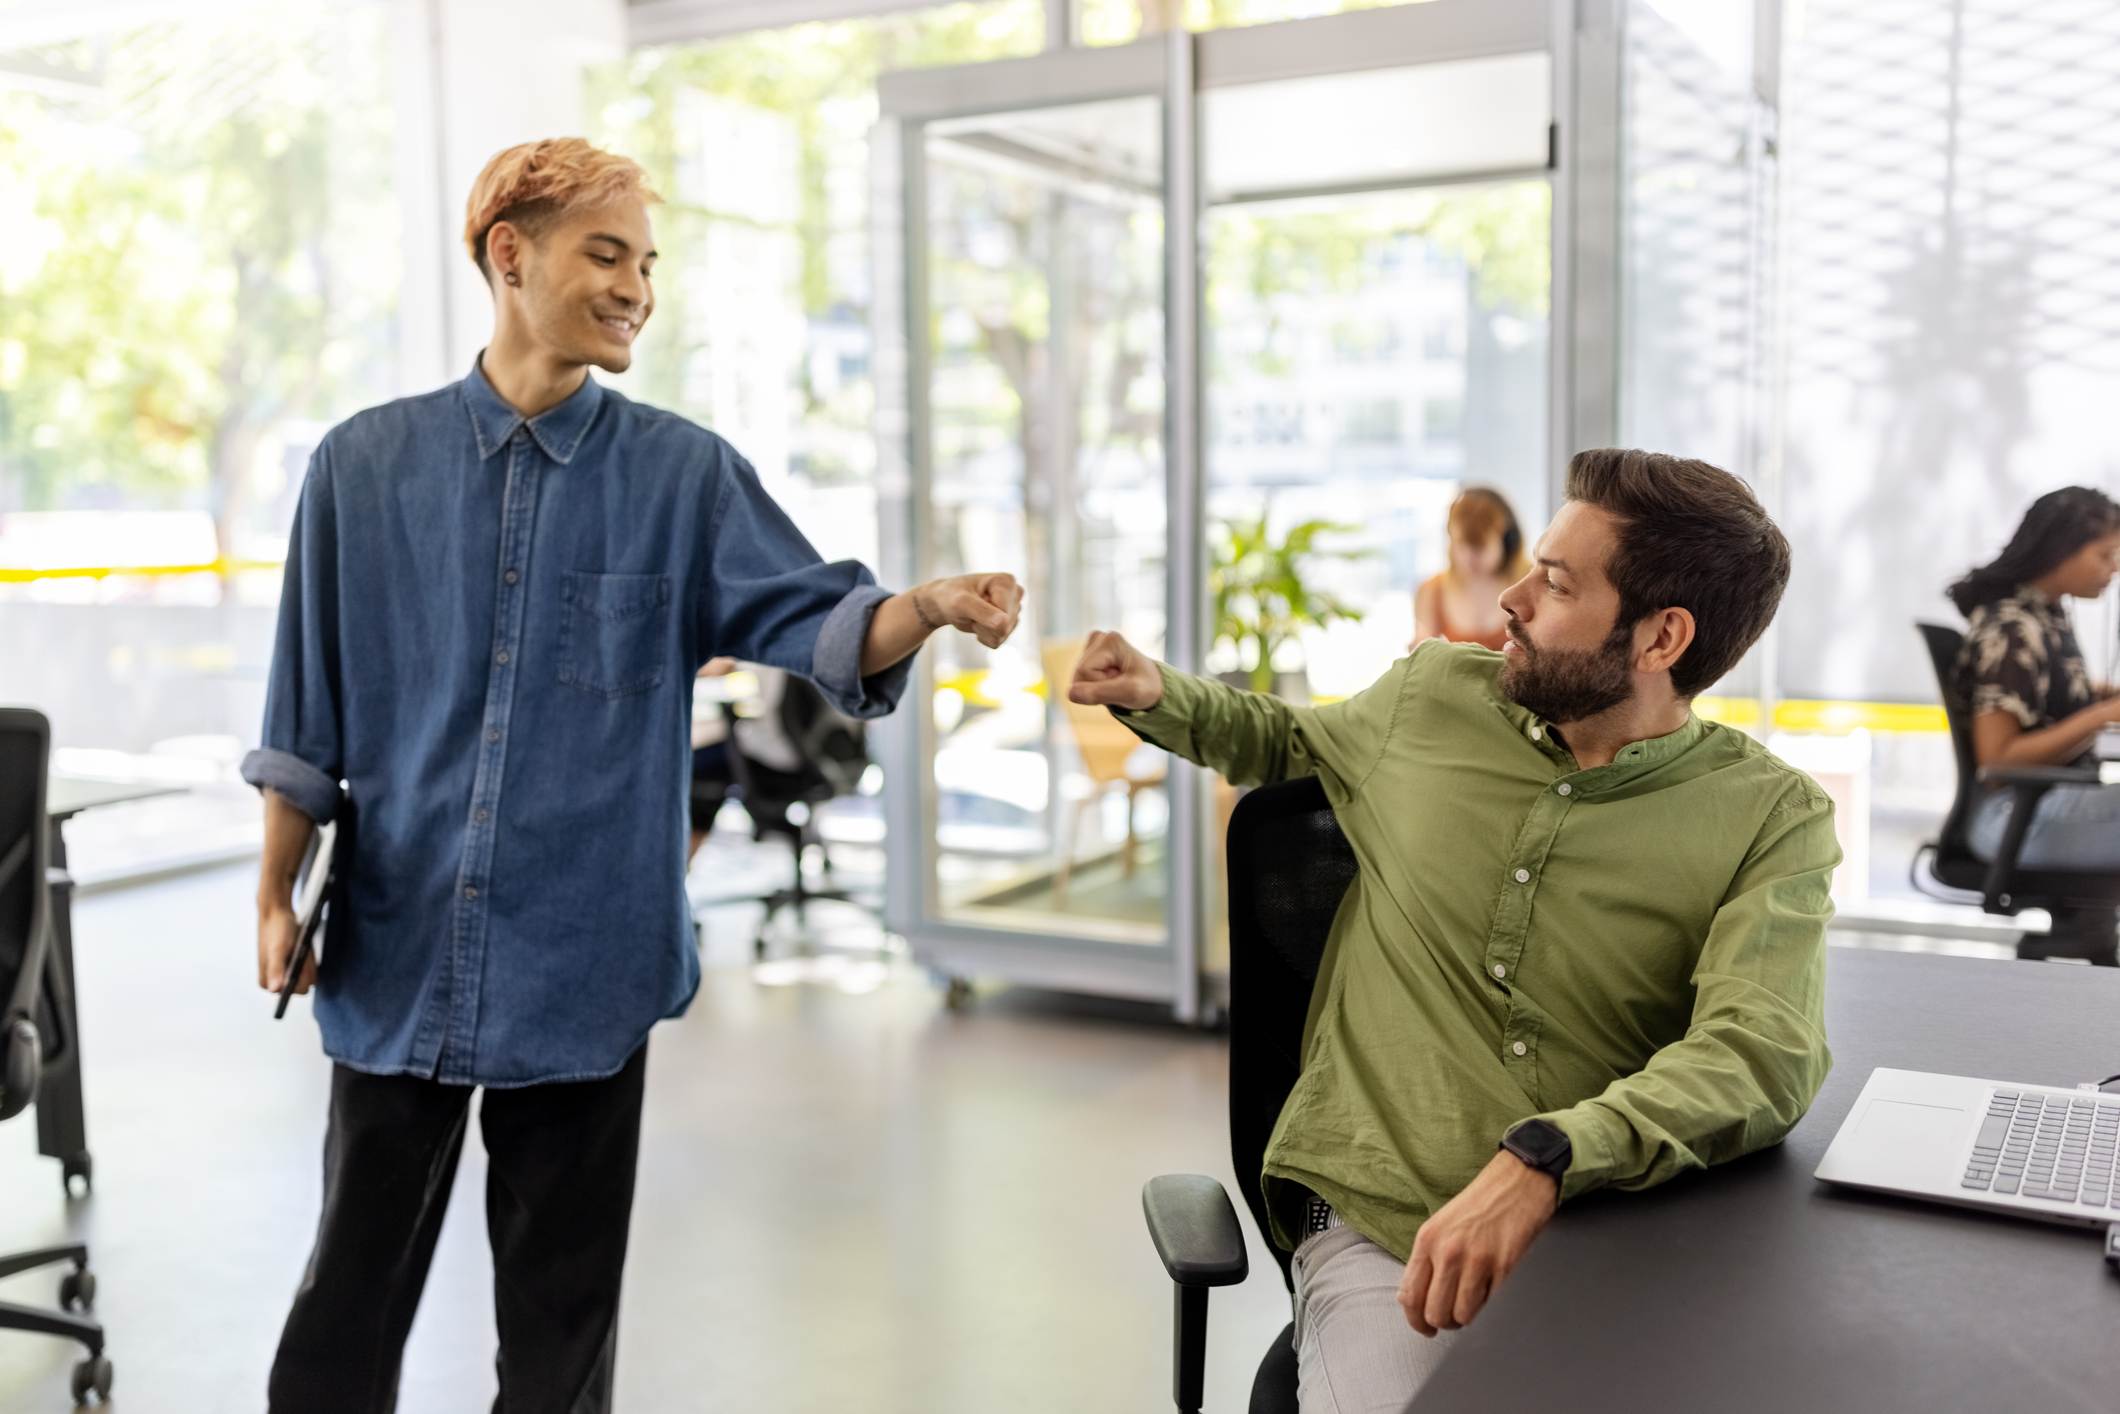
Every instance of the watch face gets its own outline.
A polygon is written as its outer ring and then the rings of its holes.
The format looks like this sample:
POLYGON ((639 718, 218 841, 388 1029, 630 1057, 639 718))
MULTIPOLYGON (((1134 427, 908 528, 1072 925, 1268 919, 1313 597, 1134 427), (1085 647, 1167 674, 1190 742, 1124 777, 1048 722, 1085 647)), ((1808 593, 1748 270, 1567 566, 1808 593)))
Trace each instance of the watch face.
POLYGON ((1570 1147, 1566 1134, 1546 1121, 1532 1120, 1518 1125, 1510 1134, 1512 1145, 1520 1154, 1539 1166, 1551 1164, 1567 1153, 1570 1147))

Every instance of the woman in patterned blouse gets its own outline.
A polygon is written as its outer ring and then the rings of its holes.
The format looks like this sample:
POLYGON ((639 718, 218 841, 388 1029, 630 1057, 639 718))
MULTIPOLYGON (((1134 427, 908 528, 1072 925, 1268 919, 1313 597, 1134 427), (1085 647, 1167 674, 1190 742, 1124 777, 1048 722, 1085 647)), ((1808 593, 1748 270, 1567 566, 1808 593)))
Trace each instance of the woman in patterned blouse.
MULTIPOLYGON (((1980 766, 2064 765, 2087 761, 2100 730, 2120 721, 2120 699, 2113 686, 2093 683, 2064 605, 2066 598, 2096 599, 2120 571, 2120 503, 2092 488, 2070 486, 2035 500, 2005 550, 1992 562, 1959 579, 1948 592, 1970 623, 1954 674, 1958 695, 1971 707, 1975 756, 1980 766)), ((2024 838, 2021 865, 2069 870, 2120 868, 2120 787, 2051 789, 2042 799, 2024 838)), ((1996 790, 1980 802, 1970 826, 1973 852, 1988 859, 1998 847, 2010 816, 2011 796, 1996 790)), ((2068 927, 2090 926, 2109 939, 2114 921, 2109 910, 2094 919, 2071 920, 2068 927)))

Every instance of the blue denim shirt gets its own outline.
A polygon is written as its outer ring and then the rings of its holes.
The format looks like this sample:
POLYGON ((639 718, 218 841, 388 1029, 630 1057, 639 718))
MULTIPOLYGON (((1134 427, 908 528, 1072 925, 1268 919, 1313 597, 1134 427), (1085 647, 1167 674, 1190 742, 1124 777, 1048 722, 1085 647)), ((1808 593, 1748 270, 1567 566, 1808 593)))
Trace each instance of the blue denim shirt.
POLYGON ((330 431, 312 458, 290 539, 261 746, 243 761, 244 779, 278 792, 319 822, 335 817, 344 780, 346 858, 314 997, 326 1053, 356 1070, 498 1086, 601 1077, 619 1069, 658 1019, 683 1012, 700 980, 685 890, 690 721, 694 673, 711 656, 728 655, 810 676, 842 711, 865 718, 889 712, 904 689, 911 662, 864 681, 858 667, 871 616, 887 594, 856 562, 823 563, 741 457, 714 433, 586 381, 568 400, 526 422, 475 367, 462 383, 362 412, 330 431))

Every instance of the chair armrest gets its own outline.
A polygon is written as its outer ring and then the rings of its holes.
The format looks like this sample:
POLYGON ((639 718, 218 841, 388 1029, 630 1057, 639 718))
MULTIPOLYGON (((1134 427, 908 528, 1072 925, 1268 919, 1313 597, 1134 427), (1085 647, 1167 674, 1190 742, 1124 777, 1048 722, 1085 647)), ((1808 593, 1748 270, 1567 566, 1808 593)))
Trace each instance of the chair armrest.
POLYGON ((2059 766, 1992 766, 1979 769, 1978 778, 1982 784, 2009 788, 2013 797, 2009 818, 1983 883, 1983 911, 2011 917, 2018 911, 2012 888, 2021 851, 2039 800, 2051 789, 2101 786, 2099 770, 2059 766))
POLYGON ((1210 1287, 1237 1284, 1248 1275, 1248 1258, 1238 1219, 1225 1188, 1213 1177, 1189 1174, 1165 1174, 1150 1180, 1142 1192, 1143 1208, 1150 1234, 1170 1278, 1182 1287, 1210 1287))
POLYGON ((2098 786, 2101 782, 2097 769, 2059 766, 1989 766, 1980 768, 1978 778, 1982 784, 2015 787, 2098 786))
POLYGON ((1142 1192, 1143 1209, 1152 1239, 1174 1286, 1173 1398, 1179 1414, 1199 1414, 1203 1396, 1209 1289, 1241 1282, 1248 1274, 1248 1260, 1240 1227, 1227 1192, 1216 1179, 1204 1175, 1168 1174, 1151 1179, 1142 1192))

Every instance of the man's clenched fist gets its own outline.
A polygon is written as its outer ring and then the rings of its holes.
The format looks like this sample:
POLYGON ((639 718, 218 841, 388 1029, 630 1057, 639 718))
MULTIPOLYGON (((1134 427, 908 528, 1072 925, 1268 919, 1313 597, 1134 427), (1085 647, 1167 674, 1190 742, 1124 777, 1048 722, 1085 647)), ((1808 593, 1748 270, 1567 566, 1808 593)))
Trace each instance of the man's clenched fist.
POLYGON ((1069 688, 1070 699, 1079 704, 1145 711, 1158 705, 1163 694, 1161 670, 1156 661, 1141 653, 1115 632, 1097 631, 1089 635, 1069 688))
POLYGON ((960 576, 927 583, 914 592, 914 606, 923 626, 932 632, 948 626, 974 635, 985 648, 999 648, 1012 634, 1017 626, 1025 594, 1013 576, 1003 572, 960 576))

